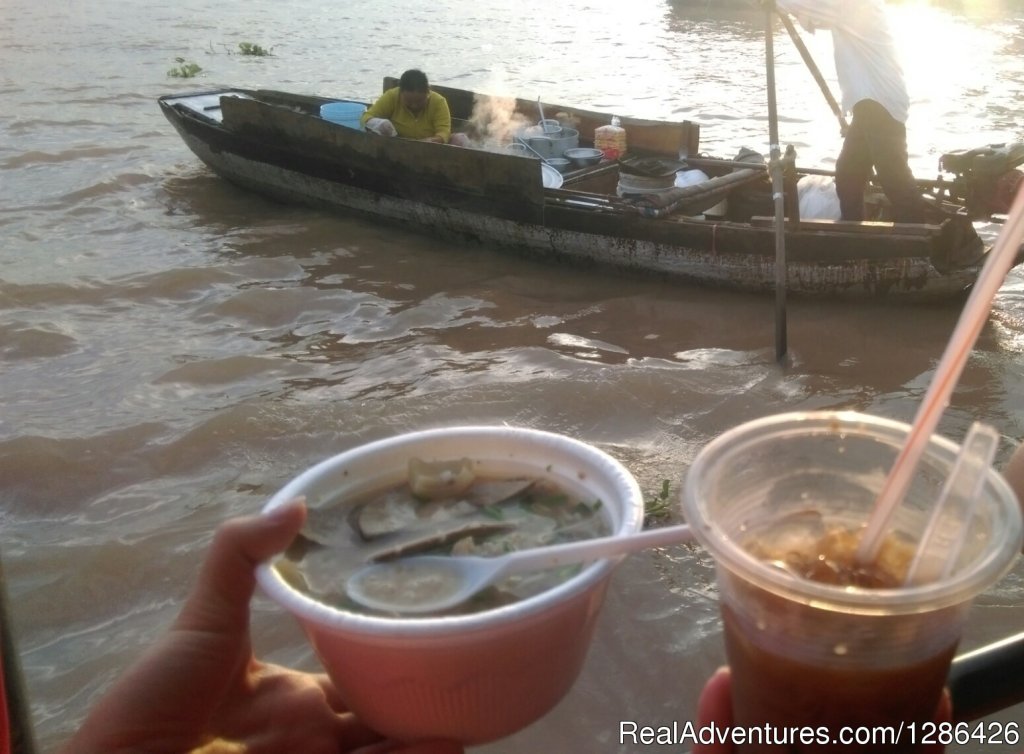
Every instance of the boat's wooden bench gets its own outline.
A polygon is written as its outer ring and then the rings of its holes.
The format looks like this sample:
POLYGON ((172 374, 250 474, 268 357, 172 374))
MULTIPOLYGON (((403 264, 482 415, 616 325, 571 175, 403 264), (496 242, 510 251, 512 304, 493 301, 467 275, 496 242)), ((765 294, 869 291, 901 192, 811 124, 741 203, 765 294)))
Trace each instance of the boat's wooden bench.
POLYGON ((765 173, 750 169, 740 169, 727 174, 708 179, 692 185, 673 187, 658 193, 640 194, 631 200, 639 213, 646 217, 663 218, 676 214, 692 215, 701 213, 717 204, 738 186, 763 179, 765 173))
MULTIPOLYGON (((898 223, 875 221, 852 221, 821 219, 801 219, 796 229, 800 231, 818 231, 832 233, 840 232, 903 235, 925 236, 935 234, 939 229, 939 225, 920 223, 898 223)), ((766 216, 753 216, 751 220, 751 225, 757 227, 774 227, 775 218, 766 216)), ((792 229, 792 225, 787 220, 787 228, 792 229)))

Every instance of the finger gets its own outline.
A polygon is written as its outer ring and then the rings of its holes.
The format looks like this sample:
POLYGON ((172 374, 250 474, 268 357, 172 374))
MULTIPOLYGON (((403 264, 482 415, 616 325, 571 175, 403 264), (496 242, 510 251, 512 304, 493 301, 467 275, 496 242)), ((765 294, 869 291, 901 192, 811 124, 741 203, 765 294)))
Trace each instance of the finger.
MULTIPOLYGON (((281 754, 285 752, 299 754, 329 752, 340 754, 353 754, 378 751, 374 746, 382 740, 382 736, 356 721, 351 714, 340 716, 336 724, 327 727, 313 724, 308 720, 298 721, 288 729, 282 728, 263 729, 234 737, 226 737, 239 745, 238 754, 281 754)), ((221 749, 214 749, 209 754, 221 753, 221 749)), ((194 754, 206 753, 198 749, 194 754)), ((237 750, 229 749, 232 754, 237 750)))
POLYGON ((341 752, 351 752, 363 747, 382 742, 383 736, 364 724, 352 713, 348 709, 337 689, 326 674, 318 674, 309 676, 319 688, 323 696, 323 701, 337 716, 338 728, 335 738, 339 743, 341 752))
POLYGON ((231 519, 219 527, 195 585, 176 623, 178 629, 225 633, 244 633, 248 628, 249 604, 255 589, 254 569, 257 564, 284 549, 294 538, 305 521, 306 510, 303 499, 296 499, 268 514, 231 519))
POLYGON ((383 736, 370 728, 363 723, 350 712, 337 715, 338 722, 336 731, 333 737, 338 743, 340 752, 354 752, 372 748, 382 742, 383 736))
MULTIPOLYGON (((944 688, 935 716, 935 723, 939 725, 952 722, 953 716, 952 700, 948 688, 944 688)), ((938 743, 924 747, 923 751, 932 754, 940 754, 945 751, 945 746, 938 743)))
POLYGON ((340 713, 348 711, 348 708, 337 689, 329 677, 325 674, 316 674, 315 679, 323 693, 327 704, 336 712, 340 713))
MULTIPOLYGON (((324 673, 304 673, 303 675, 311 680, 319 689, 327 706, 334 712, 340 714, 349 712, 348 707, 343 700, 340 694, 328 675, 324 673)), ((272 663, 263 663, 264 673, 274 673, 289 674, 297 672, 272 663)))
MULTIPOLYGON (((728 667, 720 667, 706 683, 698 700, 697 715, 697 724, 699 728, 707 727, 713 723, 719 730, 732 726, 731 683, 731 676, 728 667)), ((693 749, 693 754, 730 754, 732 750, 729 745, 714 743, 709 745, 696 745, 693 749)))

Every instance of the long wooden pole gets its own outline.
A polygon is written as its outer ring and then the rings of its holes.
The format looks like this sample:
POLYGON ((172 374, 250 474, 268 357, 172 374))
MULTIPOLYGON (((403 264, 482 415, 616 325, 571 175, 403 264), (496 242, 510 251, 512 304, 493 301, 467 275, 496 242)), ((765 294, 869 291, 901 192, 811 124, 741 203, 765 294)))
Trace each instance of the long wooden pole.
POLYGON ((779 16, 794 44, 819 87, 826 100, 839 122, 842 136, 846 134, 848 125, 842 109, 834 97, 827 83, 803 42, 787 13, 778 10, 779 16))
POLYGON ((787 278, 786 267, 784 213, 784 196, 781 152, 779 143, 774 64, 773 25, 775 10, 775 3, 770 1, 766 4, 765 23, 765 37, 768 103, 770 150, 769 169, 771 178, 775 212, 776 278, 775 282, 776 290, 775 332, 776 359, 781 362, 787 354, 786 293, 787 278))

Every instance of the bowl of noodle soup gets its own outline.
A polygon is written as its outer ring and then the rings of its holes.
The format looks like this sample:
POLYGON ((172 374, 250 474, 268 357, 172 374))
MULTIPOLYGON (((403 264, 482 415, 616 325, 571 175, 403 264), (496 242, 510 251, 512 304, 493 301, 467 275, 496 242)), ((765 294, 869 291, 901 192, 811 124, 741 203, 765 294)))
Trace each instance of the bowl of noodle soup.
MULTIPOLYGON (((546 714, 570 689, 582 667, 610 577, 621 557, 581 565, 548 583, 518 592, 510 587, 503 598, 449 614, 420 616, 376 614, 345 602, 344 597, 324 597, 306 587, 304 577, 291 575, 282 558, 258 566, 257 579, 266 594, 296 618, 348 708, 378 733, 400 741, 450 739, 474 746, 511 735, 546 714)), ((449 464, 458 459, 482 480, 526 479, 566 492, 576 513, 583 510, 601 518, 605 534, 624 537, 642 529, 644 500, 634 479, 620 463, 599 448, 566 436, 527 428, 503 426, 464 426, 415 431, 358 446, 322 461, 290 481, 265 504, 266 513, 301 495, 306 498, 311 521, 337 510, 330 524, 306 535, 315 540, 334 541, 339 535, 344 552, 362 545, 351 529, 363 535, 383 517, 363 516, 352 526, 367 499, 409 483, 411 463, 449 464)), ((506 518, 521 522, 520 508, 550 510, 550 498, 536 498, 505 504, 506 518)), ((393 535, 387 531, 378 541, 389 542, 393 535)), ((433 510, 438 504, 421 500, 433 510)), ((522 546, 537 546, 531 538, 522 546)))

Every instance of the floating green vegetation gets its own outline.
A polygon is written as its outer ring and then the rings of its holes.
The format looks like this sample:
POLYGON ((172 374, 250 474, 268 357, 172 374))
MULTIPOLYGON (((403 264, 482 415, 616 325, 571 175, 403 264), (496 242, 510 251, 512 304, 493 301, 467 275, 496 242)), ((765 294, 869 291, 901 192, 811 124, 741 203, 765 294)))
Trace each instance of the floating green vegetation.
POLYGON ((181 57, 176 57, 175 61, 179 66, 170 69, 167 73, 168 77, 181 78, 193 78, 203 70, 201 66, 193 62, 187 61, 181 57))
POLYGON ((240 42, 238 46, 240 55, 262 57, 272 55, 271 51, 257 44, 249 42, 240 42))
POLYGON ((645 521, 649 523, 655 521, 663 520, 671 514, 670 483, 669 479, 663 479, 660 491, 655 496, 645 499, 645 521))

